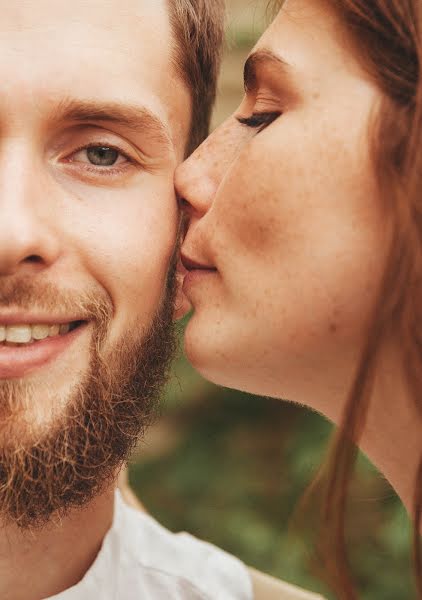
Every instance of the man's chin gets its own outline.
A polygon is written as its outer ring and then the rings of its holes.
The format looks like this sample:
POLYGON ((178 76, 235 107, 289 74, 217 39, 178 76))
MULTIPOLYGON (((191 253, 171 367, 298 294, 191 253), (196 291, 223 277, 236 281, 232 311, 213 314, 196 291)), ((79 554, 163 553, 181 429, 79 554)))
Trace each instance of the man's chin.
POLYGON ((30 447, 38 440, 53 430, 57 424, 63 420, 69 405, 74 399, 76 390, 80 387, 84 377, 81 373, 75 374, 72 378, 69 373, 67 381, 52 374, 37 373, 28 378, 0 381, 0 448, 12 448, 17 445, 30 447))
POLYGON ((152 328, 140 339, 127 339, 115 346, 106 361, 100 353, 98 340, 92 340, 89 367, 83 374, 76 370, 74 375, 59 380, 55 368, 45 379, 40 373, 28 379, 0 382, 0 409, 3 413, 0 430, 0 520, 4 523, 13 523, 24 529, 42 527, 55 515, 62 517, 73 509, 84 506, 109 485, 119 468, 128 457, 139 436, 154 418, 158 401, 176 345, 172 317, 172 304, 156 317, 152 328))
MULTIPOLYGON (((29 440, 36 439, 62 418, 68 407, 75 397, 77 392, 83 385, 87 375, 89 360, 89 350, 79 349, 79 352, 75 352, 75 359, 69 357, 67 365, 58 361, 50 365, 34 370, 24 377, 0 380, 0 416, 2 424, 7 423, 9 428, 13 428, 20 432, 12 439, 29 440)), ((4 427, 0 425, 0 440, 2 444, 5 440, 4 427)))

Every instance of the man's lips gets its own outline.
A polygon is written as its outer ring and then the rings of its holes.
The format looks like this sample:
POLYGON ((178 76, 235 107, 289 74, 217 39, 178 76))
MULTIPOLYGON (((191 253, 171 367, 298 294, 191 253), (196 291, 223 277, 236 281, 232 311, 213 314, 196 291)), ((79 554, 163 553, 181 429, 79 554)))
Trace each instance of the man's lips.
MULTIPOLYGON (((85 330, 88 325, 88 321, 75 321, 75 327, 64 334, 60 334, 37 341, 35 341, 25 344, 16 344, 5 342, 0 344, 0 379, 11 379, 23 377, 33 371, 50 363, 70 346, 71 343, 85 330)), ((16 321, 7 323, 13 325, 16 321)), ((46 323, 45 318, 42 323, 46 323)))
POLYGON ((47 315, 43 315, 39 313, 19 312, 8 313, 4 311, 0 311, 0 325, 10 325, 33 324, 35 325, 40 324, 53 325, 58 323, 63 324, 86 320, 83 316, 71 316, 73 317, 49 314, 47 315))

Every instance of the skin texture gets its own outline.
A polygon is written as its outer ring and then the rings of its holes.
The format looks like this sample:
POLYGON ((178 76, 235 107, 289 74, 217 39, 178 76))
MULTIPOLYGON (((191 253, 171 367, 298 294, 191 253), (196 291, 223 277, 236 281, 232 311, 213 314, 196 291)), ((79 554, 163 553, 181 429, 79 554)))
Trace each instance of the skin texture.
MULTIPOLYGON (((289 0, 255 47, 255 78, 249 77, 247 92, 239 108, 176 172, 176 187, 190 222, 182 250, 185 265, 191 270, 185 281, 184 290, 195 310, 186 332, 185 347, 189 360, 207 378, 219 384, 263 395, 285 398, 314 408, 338 423, 353 377, 386 256, 386 239, 383 205, 376 188, 369 143, 371 125, 381 94, 360 66, 338 19, 320 2, 309 0, 289 0), (241 124, 238 120, 261 112, 281 115, 261 130, 241 124), (269 51, 279 60, 268 58, 269 51)), ((413 449, 420 444, 420 424, 403 381, 397 342, 391 339, 383 351, 368 423, 362 439, 362 447, 391 481, 407 506, 411 507, 416 464, 413 449)))
POLYGON ((187 291, 196 309, 186 336, 186 350, 190 359, 209 379, 277 397, 282 388, 286 397, 307 403, 311 392, 324 391, 316 402, 323 402, 328 389, 337 395, 359 346, 382 260, 381 204, 373 200, 375 190, 368 153, 366 134, 369 116, 378 94, 337 41, 336 22, 315 6, 307 8, 294 2, 283 10, 255 49, 272 49, 290 65, 284 74, 282 67, 263 60, 257 66, 257 90, 248 93, 235 115, 246 117, 254 112, 281 111, 282 115, 263 131, 251 130, 231 117, 178 172, 178 192, 191 203, 192 222, 182 252, 218 269, 199 285, 192 284, 187 291), (207 331, 210 319, 216 326, 207 331), (353 128, 348 125, 355 114, 353 128))
MULTIPOLYGON (((173 184, 174 167, 182 160, 189 124, 189 93, 173 71, 171 60, 172 41, 165 1, 130 0, 59 3, 43 0, 36 3, 21 2, 3 3, 1 25, 0 77, 4 83, 0 102, 0 314, 3 319, 23 310, 27 317, 22 322, 32 322, 31 314, 44 315, 75 318, 78 305, 88 296, 103 301, 111 310, 106 334, 102 342, 102 356, 106 361, 132 331, 147 332, 166 293, 166 280, 178 227, 178 213, 173 184), (114 168, 92 168, 85 147, 96 144, 116 147, 121 152, 114 168), (19 284, 39 286, 39 303, 27 307, 24 294, 19 301, 19 284)), ((0 597, 29 600, 52 595, 78 582, 92 561, 111 522, 113 503, 112 484, 83 510, 27 537, 10 525, 4 528, 0 545, 0 597)), ((19 422, 10 422, 11 429, 1 431, 2 441, 12 442, 18 430, 24 440, 50 431, 66 411, 75 389, 84 379, 88 368, 95 326, 92 321, 59 357, 15 380, 1 382, 3 391, 12 389, 16 400, 19 390, 31 390, 31 402, 22 401, 19 422)))

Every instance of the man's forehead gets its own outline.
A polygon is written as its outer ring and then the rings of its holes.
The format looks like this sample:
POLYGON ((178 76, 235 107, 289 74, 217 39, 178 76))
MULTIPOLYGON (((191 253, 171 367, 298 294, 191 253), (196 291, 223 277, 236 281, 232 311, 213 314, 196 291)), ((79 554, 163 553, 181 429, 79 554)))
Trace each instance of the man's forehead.
POLYGON ((143 103, 167 121, 175 136, 185 136, 189 125, 183 123, 190 101, 189 96, 172 62, 172 55, 174 42, 166 0, 73 0, 69 2, 62 0, 40 0, 36 2, 18 0, 12 3, 1 2, 2 16, 0 23, 0 75, 3 81, 10 81, 11 103, 15 102, 11 85, 21 86, 22 92, 16 91, 15 96, 24 97, 30 93, 35 95, 40 105, 46 95, 59 101, 61 97, 95 97, 99 100, 143 103))
MULTIPOLYGON (((163 58, 167 57, 172 38, 169 15, 164 0, 96 0, 72 0, 72 2, 48 0, 6 2, 2 0, 0 5, 2 13, 0 24, 0 42, 2 49, 14 49, 18 52, 31 52, 31 61, 40 55, 47 64, 68 56, 70 52, 74 52, 75 61, 83 59, 84 53, 88 61, 97 58, 100 65, 103 51, 103 63, 112 67, 114 59, 118 61, 120 57, 131 58, 139 64, 148 50, 155 51, 163 58), (54 51, 54 55, 46 53, 54 51)), ((83 69, 90 67, 88 62, 79 65, 83 76, 83 69)))
POLYGON ((38 0, 34 3, 30 0, 14 0, 14 2, 7 2, 3 0, 0 5, 2 14, 1 29, 6 30, 10 28, 28 32, 34 28, 47 28, 59 25, 67 26, 71 28, 79 23, 87 26, 102 27, 108 27, 113 30, 122 26, 126 27, 128 35, 140 24, 138 21, 145 21, 153 30, 169 21, 169 16, 165 0, 107 0, 73 0, 69 2, 62 0, 38 0))
POLYGON ((88 0, 57 1, 51 0, 39 0, 35 2, 18 0, 12 3, 1 1, 2 16, 0 22, 0 65, 4 67, 8 64, 6 58, 2 62, 1 55, 8 58, 14 57, 17 78, 21 72, 25 75, 41 66, 52 73, 56 71, 58 77, 61 67, 64 76, 72 71, 72 64, 78 70, 80 79, 86 78, 85 83, 89 83, 87 76, 110 74, 108 86, 119 84, 110 78, 119 74, 124 78, 127 72, 143 77, 149 70, 142 68, 146 60, 153 65, 153 58, 163 68, 169 67, 171 56, 172 35, 168 12, 163 0, 88 0))

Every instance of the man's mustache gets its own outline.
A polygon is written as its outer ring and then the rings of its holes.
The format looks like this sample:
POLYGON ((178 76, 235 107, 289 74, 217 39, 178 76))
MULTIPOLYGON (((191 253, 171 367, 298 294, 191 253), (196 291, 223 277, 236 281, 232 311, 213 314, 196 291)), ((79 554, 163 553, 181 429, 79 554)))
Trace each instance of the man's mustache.
POLYGON ((67 288, 61 288, 49 281, 36 281, 21 277, 12 279, 8 277, 0 280, 0 322, 2 310, 6 308, 21 312, 38 313, 64 317, 76 317, 80 320, 93 321, 105 325, 110 322, 113 312, 113 306, 111 300, 105 291, 97 286, 88 289, 78 290, 67 288))

